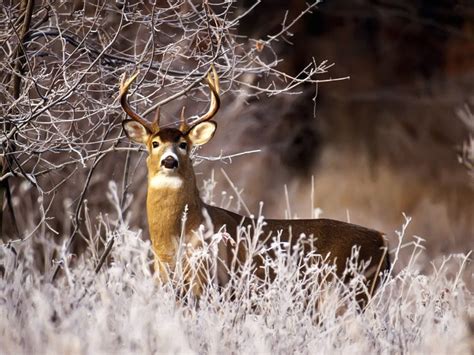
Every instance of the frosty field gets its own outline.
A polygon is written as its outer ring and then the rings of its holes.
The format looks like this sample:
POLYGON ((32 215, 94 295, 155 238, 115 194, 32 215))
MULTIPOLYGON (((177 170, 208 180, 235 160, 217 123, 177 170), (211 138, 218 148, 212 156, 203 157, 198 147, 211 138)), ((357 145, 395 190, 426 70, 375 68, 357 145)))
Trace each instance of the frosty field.
POLYGON ((364 312, 359 312, 351 290, 339 283, 322 284, 316 279, 330 271, 316 267, 312 270, 314 278, 303 281, 297 277, 294 253, 289 255, 283 246, 274 246, 279 250, 277 262, 272 265, 278 272, 274 283, 258 281, 249 271, 236 276, 228 287, 222 290, 210 285, 198 303, 190 294, 178 296, 180 284, 160 286, 150 270, 150 245, 119 221, 113 222, 102 221, 109 238, 115 238, 111 263, 94 274, 94 252, 89 251, 80 256, 68 255, 62 276, 54 283, 50 282, 51 268, 48 262, 54 250, 62 250, 44 235, 14 246, 16 254, 11 249, 1 248, 2 276, 0 280, 0 341, 2 354, 87 354, 172 353, 220 354, 224 353, 303 354, 379 353, 386 354, 468 354, 472 349, 472 318, 474 314, 473 296, 464 282, 470 278, 468 256, 452 255, 433 263, 431 271, 422 273, 418 261, 423 248, 399 231, 399 246, 392 246, 394 271, 372 299, 364 312), (406 264, 402 265, 398 256, 411 249, 406 264), (43 259, 45 272, 38 271, 38 259, 43 259), (42 254, 34 256, 34 249, 42 254), (236 291, 231 298, 230 289, 236 291))

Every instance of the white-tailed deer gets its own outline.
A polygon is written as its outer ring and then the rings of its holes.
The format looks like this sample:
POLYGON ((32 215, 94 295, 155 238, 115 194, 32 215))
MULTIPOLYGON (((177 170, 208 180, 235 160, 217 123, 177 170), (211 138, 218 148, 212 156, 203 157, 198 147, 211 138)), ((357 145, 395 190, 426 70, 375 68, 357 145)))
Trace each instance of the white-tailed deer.
MULTIPOLYGON (((127 92, 137 73, 127 80, 123 76, 120 88, 120 100, 122 107, 131 119, 124 120, 123 124, 126 134, 132 141, 145 145, 149 154, 147 160, 148 173, 147 212, 150 237, 155 255, 155 267, 163 278, 167 277, 166 270, 173 270, 177 261, 180 237, 184 237, 185 244, 198 245, 193 239, 200 225, 211 223, 215 231, 224 229, 235 242, 238 226, 254 225, 254 221, 247 217, 204 203, 200 197, 190 155, 191 147, 206 144, 214 135, 217 125, 211 120, 218 110, 220 105, 218 76, 212 66, 212 72, 208 72, 207 81, 212 96, 209 111, 187 125, 183 110, 179 128, 159 128, 159 108, 153 122, 149 122, 132 110, 127 100, 127 92), (187 210, 186 224, 182 227, 182 215, 187 210)), ((272 241, 265 237, 270 231, 281 233, 281 240, 290 244, 298 242, 303 234, 312 240, 307 244, 308 252, 316 250, 328 262, 336 264, 336 274, 341 277, 354 247, 359 247, 359 262, 367 262, 366 275, 368 289, 373 290, 379 282, 381 273, 390 269, 388 253, 383 235, 376 231, 352 224, 329 219, 291 220, 274 220, 268 219, 263 229, 262 239, 269 245, 272 241)), ((219 246, 219 260, 229 266, 233 257, 242 258, 247 254, 241 248, 232 247, 236 244, 222 241, 219 246)), ((218 282, 225 283, 227 279, 224 264, 218 272, 218 282)), ((200 280, 199 284, 192 284, 193 292, 199 295, 203 285, 209 280, 200 280)), ((255 273, 262 273, 258 257, 255 261, 255 273)))

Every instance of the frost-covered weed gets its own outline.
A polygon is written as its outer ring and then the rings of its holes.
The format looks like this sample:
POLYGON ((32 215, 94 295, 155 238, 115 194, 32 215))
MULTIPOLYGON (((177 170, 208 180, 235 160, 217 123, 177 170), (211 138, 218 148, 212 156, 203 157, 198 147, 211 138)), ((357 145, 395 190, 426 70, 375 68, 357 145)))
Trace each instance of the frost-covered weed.
MULTIPOLYGON (((438 353, 461 354, 469 352, 470 336, 467 321, 474 313, 473 297, 461 278, 468 257, 455 254, 433 266, 433 273, 421 274, 417 259, 421 250, 419 242, 412 244, 413 252, 408 264, 397 273, 393 273, 375 293, 364 312, 359 312, 354 297, 355 283, 362 284, 362 277, 356 278, 348 288, 340 282, 320 282, 334 272, 329 266, 312 265, 304 277, 298 271, 302 262, 297 249, 289 250, 275 238, 273 250, 277 259, 268 258, 265 267, 275 270, 275 281, 261 280, 253 274, 251 264, 241 265, 226 287, 222 289, 209 283, 199 301, 186 291, 178 276, 173 283, 161 285, 151 271, 150 243, 142 240, 140 235, 127 228, 123 219, 119 218, 113 223, 104 223, 108 240, 115 239, 110 261, 96 274, 98 251, 91 251, 95 240, 92 236, 88 250, 80 257, 63 256, 63 276, 50 283, 51 270, 40 273, 35 262, 41 252, 46 258, 61 250, 61 246, 52 244, 49 236, 37 236, 15 246, 15 252, 6 247, 1 247, 0 310, 0 350, 1 354, 42 353, 74 354, 181 353, 240 353, 244 354, 265 353, 269 354, 306 353, 336 354, 399 353, 438 353)), ((193 260, 212 263, 213 245, 222 235, 202 236, 209 241, 193 260)), ((403 228, 392 259, 398 263, 400 250, 405 243, 403 228)), ((255 243, 252 252, 265 256, 265 252, 255 243)))

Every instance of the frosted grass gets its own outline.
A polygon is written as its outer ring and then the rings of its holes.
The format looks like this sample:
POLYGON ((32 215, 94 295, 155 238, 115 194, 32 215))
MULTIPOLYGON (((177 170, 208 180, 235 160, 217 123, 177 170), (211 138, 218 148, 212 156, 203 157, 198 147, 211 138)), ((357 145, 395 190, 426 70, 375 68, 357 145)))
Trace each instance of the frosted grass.
MULTIPOLYGON (((339 282, 320 283, 334 271, 329 267, 314 265, 304 278, 297 271, 302 266, 297 250, 290 251, 276 240, 273 249, 277 256, 275 260, 267 258, 264 266, 275 269, 275 281, 262 280, 254 276, 250 262, 240 266, 228 285, 222 289, 210 283, 199 300, 184 290, 178 274, 174 283, 161 285, 150 269, 153 262, 150 242, 142 240, 140 233, 132 231, 122 217, 112 221, 99 217, 106 239, 115 238, 109 264, 104 265, 99 273, 95 274, 99 250, 94 250, 98 238, 92 227, 87 227, 91 237, 87 251, 80 256, 63 255, 63 274, 53 285, 50 281, 51 266, 47 262, 55 252, 60 256, 62 247, 51 242, 52 236, 40 235, 14 246, 16 252, 4 246, 0 248, 1 271, 0 284, 0 354, 104 354, 155 353, 220 354, 225 353, 258 354, 328 354, 407 353, 466 354, 470 352, 473 337, 469 329, 469 321, 474 315, 473 295, 466 286, 468 255, 452 255, 433 264, 431 273, 422 273, 420 261, 423 250, 420 240, 408 241, 405 232, 409 219, 398 234, 399 242, 392 250, 392 259, 398 272, 393 272, 375 294, 364 312, 360 312, 354 298, 354 290, 363 288, 363 278, 360 274, 347 286, 339 282), (399 256, 403 248, 413 248, 406 266, 401 264, 399 256)), ((202 236, 207 242, 206 247, 192 260, 212 262, 213 248, 221 235, 202 236)), ((263 255, 257 244, 253 252, 263 255)), ((351 266, 351 272, 356 272, 356 263, 351 266)))

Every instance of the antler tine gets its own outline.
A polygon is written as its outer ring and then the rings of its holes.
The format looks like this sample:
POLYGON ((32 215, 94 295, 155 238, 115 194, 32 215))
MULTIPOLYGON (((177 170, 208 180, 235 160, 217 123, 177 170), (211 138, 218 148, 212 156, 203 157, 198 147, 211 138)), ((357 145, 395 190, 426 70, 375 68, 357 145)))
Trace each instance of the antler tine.
POLYGON ((160 114, 160 106, 158 106, 156 110, 154 118, 152 123, 151 126, 154 132, 159 130, 160 114))
POLYGON ((129 88, 133 81, 138 77, 139 71, 138 71, 126 80, 125 72, 121 79, 119 90, 119 95, 121 106, 128 116, 142 125, 152 132, 153 128, 151 124, 132 109, 129 104, 127 96, 129 88))
POLYGON ((216 71, 214 65, 211 65, 211 69, 208 73, 207 77, 207 81, 209 88, 211 92, 211 101, 210 106, 208 112, 201 116, 190 124, 192 126, 202 122, 210 120, 217 112, 220 106, 220 102, 219 91, 220 90, 219 79, 216 71), (212 76, 211 74, 212 71, 212 76))
POLYGON ((181 132, 186 132, 189 128, 186 121, 185 114, 185 106, 183 106, 181 113, 180 122, 180 126, 179 128, 181 132))

